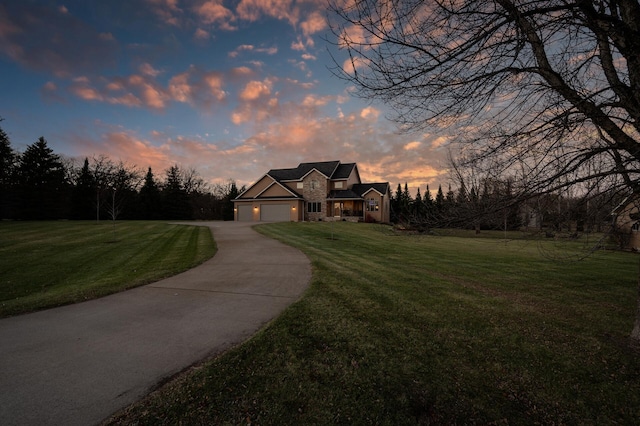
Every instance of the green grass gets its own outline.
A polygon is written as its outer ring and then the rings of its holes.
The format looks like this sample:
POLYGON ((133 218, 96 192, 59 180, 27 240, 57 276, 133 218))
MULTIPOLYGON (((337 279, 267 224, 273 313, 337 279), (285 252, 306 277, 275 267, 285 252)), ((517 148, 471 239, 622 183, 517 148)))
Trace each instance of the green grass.
POLYGON ((152 282, 188 269, 213 256, 215 248, 209 228, 175 225, 158 222, 117 222, 115 227, 109 222, 0 222, 0 317, 29 312, 45 308, 84 301, 152 282))
MULTIPOLYGON (((303 297, 250 341, 190 371, 111 420, 112 424, 417 424, 637 424, 640 418, 640 353, 629 347, 627 336, 632 328, 635 306, 638 259, 635 254, 600 251, 580 262, 549 261, 550 242, 510 241, 495 239, 405 235, 399 236, 380 225, 336 223, 284 223, 258 227, 259 231, 302 249, 313 262, 312 284, 303 297)), ((577 253, 582 247, 577 243, 563 248, 577 253)))

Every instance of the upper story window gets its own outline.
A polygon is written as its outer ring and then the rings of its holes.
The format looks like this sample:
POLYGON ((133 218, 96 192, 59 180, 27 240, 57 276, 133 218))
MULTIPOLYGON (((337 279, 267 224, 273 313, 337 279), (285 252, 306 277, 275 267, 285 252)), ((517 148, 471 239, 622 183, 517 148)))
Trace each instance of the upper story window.
POLYGON ((310 187, 312 190, 320 188, 319 187, 319 182, 315 179, 311 181, 310 187))
POLYGON ((303 182, 297 182, 297 189, 303 189, 304 185, 303 182))
POLYGON ((341 182, 335 182, 335 188, 338 189, 342 189, 343 187, 343 182, 339 181, 341 182))

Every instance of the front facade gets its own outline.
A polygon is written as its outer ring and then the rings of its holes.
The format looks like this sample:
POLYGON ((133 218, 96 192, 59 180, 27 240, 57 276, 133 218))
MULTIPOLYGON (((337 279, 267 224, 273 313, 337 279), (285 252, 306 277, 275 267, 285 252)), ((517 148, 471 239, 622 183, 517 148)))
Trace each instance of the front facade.
POLYGON ((272 169, 234 200, 234 216, 236 221, 324 221, 335 220, 388 222, 390 218, 390 190, 388 182, 382 183, 362 183, 355 163, 341 163, 337 160, 328 162, 302 163, 295 168, 287 169, 272 169))

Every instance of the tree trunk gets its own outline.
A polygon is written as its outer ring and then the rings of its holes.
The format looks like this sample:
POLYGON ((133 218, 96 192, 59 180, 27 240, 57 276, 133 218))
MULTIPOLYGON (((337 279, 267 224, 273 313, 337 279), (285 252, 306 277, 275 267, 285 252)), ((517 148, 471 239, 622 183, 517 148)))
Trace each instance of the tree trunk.
POLYGON ((639 264, 638 281, 638 291, 637 300, 636 313, 634 327, 631 333, 630 338, 633 344, 640 345, 640 266, 639 264))

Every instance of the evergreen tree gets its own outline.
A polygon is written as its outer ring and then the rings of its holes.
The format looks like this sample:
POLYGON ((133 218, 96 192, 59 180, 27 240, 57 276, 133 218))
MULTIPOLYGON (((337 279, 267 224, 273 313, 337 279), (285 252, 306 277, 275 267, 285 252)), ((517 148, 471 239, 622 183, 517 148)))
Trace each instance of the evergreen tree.
POLYGON ((163 207, 166 219, 191 219, 191 211, 189 203, 189 198, 187 192, 184 187, 180 170, 178 166, 174 165, 169 168, 166 172, 166 181, 162 191, 163 207))
POLYGON ((46 140, 41 136, 38 141, 28 147, 20 158, 18 172, 18 195, 20 199, 20 216, 24 219, 57 219, 65 217, 68 193, 68 186, 64 167, 59 156, 53 153, 52 149, 48 147, 46 140))
POLYGON ((139 194, 140 208, 141 209, 140 216, 143 219, 152 220, 161 218, 162 214, 161 197, 160 187, 156 182, 151 167, 149 167, 139 194))
POLYGON ((438 214, 444 213, 443 212, 445 205, 446 200, 445 199, 444 193, 443 193, 441 185, 439 185, 435 200, 435 206, 438 214))
POLYGON ((455 194, 451 187, 451 186, 449 183, 448 190, 448 191, 446 195, 446 203, 449 207, 453 207, 455 204, 455 194))
POLYGON ((391 197, 391 220, 394 222, 398 222, 401 218, 401 206, 403 197, 402 194, 402 188, 399 182, 394 196, 391 197))
POLYGON ((411 214, 411 210, 412 198, 409 192, 407 181, 404 185, 404 189, 399 197, 401 197, 400 202, 400 213, 402 217, 406 220, 411 214))
POLYGON ((228 193, 224 196, 223 216, 223 220, 234 220, 234 206, 233 201, 240 193, 238 190, 235 182, 231 182, 231 185, 228 193))
POLYGON ((418 186, 416 196, 413 202, 413 211, 417 219, 422 220, 422 219, 424 215, 424 205, 422 197, 420 192, 420 188, 418 186))
POLYGON ((14 207, 15 199, 14 199, 16 171, 16 165, 18 157, 11 146, 9 138, 2 128, 0 128, 0 219, 13 218, 14 213, 14 207))
POLYGON ((83 165, 78 175, 75 185, 72 190, 72 206, 71 217, 75 219, 86 220, 92 219, 95 215, 94 203, 94 199, 96 191, 96 181, 90 169, 88 158, 85 158, 83 165))
POLYGON ((425 207, 425 213, 428 215, 432 213, 434 206, 434 201, 431 194, 429 187, 429 185, 427 185, 425 194, 423 198, 423 203, 425 207))

